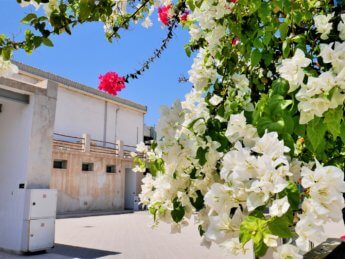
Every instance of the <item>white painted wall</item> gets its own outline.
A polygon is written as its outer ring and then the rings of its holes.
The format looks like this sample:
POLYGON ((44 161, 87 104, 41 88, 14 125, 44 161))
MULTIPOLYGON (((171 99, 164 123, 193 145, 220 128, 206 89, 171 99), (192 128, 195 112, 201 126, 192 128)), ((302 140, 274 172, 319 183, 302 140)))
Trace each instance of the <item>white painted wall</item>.
POLYGON ((105 137, 107 142, 115 143, 115 138, 118 140, 123 140, 125 145, 135 145, 143 140, 143 135, 144 113, 121 106, 119 106, 115 103, 103 100, 96 97, 86 95, 60 86, 58 92, 54 132, 71 136, 81 137, 83 133, 89 133, 92 139, 103 141, 105 137), (107 112, 105 116, 106 104, 107 102, 107 112), (116 108, 118 111, 116 120, 116 108))
POLYGON ((123 108, 118 111, 118 116, 117 133, 118 139, 123 141, 125 145, 135 145, 140 142, 143 141, 143 131, 144 119, 144 115, 134 111, 128 110, 123 109, 123 108))
POLYGON ((54 129, 55 133, 58 133, 72 136, 81 137, 83 133, 87 133, 91 135, 92 139, 103 140, 104 110, 104 101, 75 92, 59 87, 58 90, 55 122, 54 129))
POLYGON ((0 102, 3 106, 0 115, 0 177, 1 181, 0 196, 0 247, 5 247, 6 249, 19 251, 21 248, 22 229, 23 227, 24 201, 23 189, 19 189, 19 183, 26 183, 28 164, 28 155, 31 132, 32 119, 33 113, 33 97, 31 97, 30 104, 24 104, 4 99, 0 97, 0 102))

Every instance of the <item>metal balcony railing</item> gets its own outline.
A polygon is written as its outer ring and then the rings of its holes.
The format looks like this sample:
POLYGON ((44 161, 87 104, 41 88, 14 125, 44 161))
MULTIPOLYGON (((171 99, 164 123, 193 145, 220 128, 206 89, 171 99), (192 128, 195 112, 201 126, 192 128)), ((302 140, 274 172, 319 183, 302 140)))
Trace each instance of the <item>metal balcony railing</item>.
POLYGON ((118 151, 119 149, 117 144, 115 143, 103 141, 91 139, 90 142, 90 152, 95 153, 111 154, 114 155, 118 156, 119 152, 118 151))
POLYGON ((84 138, 77 137, 54 133, 53 136, 53 149, 55 150, 68 151, 72 150, 73 151, 83 151, 84 138))
POLYGON ((132 158, 131 154, 132 152, 136 153, 138 157, 144 158, 144 154, 138 153, 136 150, 136 146, 124 145, 122 141, 118 141, 115 143, 98 140, 91 139, 89 134, 84 134, 83 137, 78 137, 66 135, 58 133, 53 133, 53 149, 57 151, 70 151, 87 152, 101 154, 114 155, 119 157, 128 158, 132 158))

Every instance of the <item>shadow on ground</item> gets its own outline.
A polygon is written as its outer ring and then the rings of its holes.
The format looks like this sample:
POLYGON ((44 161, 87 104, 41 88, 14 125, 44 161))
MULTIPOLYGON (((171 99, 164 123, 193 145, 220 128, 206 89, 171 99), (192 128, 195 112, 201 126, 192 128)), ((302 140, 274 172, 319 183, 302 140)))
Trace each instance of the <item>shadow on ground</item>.
POLYGON ((72 258, 92 259, 111 255, 117 255, 122 253, 117 252, 101 250, 89 248, 73 246, 62 244, 55 244, 54 248, 47 251, 50 254, 59 255, 72 258))

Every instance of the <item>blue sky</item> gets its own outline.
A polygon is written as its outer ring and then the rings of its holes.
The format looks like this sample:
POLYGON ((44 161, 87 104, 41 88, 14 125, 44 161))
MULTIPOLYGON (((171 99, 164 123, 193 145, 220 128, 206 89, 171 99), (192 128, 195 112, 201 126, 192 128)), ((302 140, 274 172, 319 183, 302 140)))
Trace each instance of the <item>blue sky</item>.
MULTIPOLYGON (((102 24, 87 24, 79 25, 73 30, 72 35, 61 35, 53 38, 54 48, 41 47, 28 56, 24 51, 15 52, 14 59, 27 64, 59 75, 92 87, 98 87, 98 76, 109 71, 114 71, 122 75, 133 72, 140 67, 147 57, 151 56, 154 50, 160 46, 161 40, 165 37, 166 32, 157 21, 157 14, 153 13, 152 18, 155 25, 147 30, 140 25, 132 26, 129 31, 121 30, 122 38, 110 44, 104 36, 102 24)), ((164 105, 170 105, 177 99, 183 99, 185 94, 190 90, 190 83, 178 83, 178 77, 183 76, 188 76, 188 71, 192 63, 192 58, 188 58, 184 51, 183 45, 188 42, 189 36, 187 30, 178 29, 168 48, 158 60, 152 65, 150 69, 137 80, 129 82, 124 90, 119 93, 119 97, 125 98, 148 106, 148 112, 144 121, 149 125, 155 125, 159 117, 159 106, 164 105)), ((20 40, 26 28, 18 23, 33 7, 22 8, 13 0, 0 0, 0 34, 3 33, 20 40)))

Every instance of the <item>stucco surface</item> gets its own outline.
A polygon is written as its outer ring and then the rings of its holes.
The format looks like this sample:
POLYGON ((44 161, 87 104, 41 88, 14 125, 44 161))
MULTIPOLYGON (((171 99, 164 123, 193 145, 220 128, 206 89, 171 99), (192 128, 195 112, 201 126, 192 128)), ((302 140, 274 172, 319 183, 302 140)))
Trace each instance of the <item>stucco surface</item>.
MULTIPOLYGON (((67 169, 52 169, 50 188, 58 190, 58 199, 57 210, 60 215, 67 212, 82 211, 109 210, 124 210, 124 194, 125 168, 132 168, 132 162, 128 160, 116 157, 112 155, 108 155, 93 153, 77 152, 53 151, 53 159, 60 160, 68 160, 67 169), (81 165, 86 162, 94 164, 94 170, 89 172, 82 172, 81 165), (116 173, 106 173, 106 165, 116 165, 116 173)), ((141 181, 142 175, 138 175, 137 184, 137 189, 136 193, 140 192, 141 181)))

